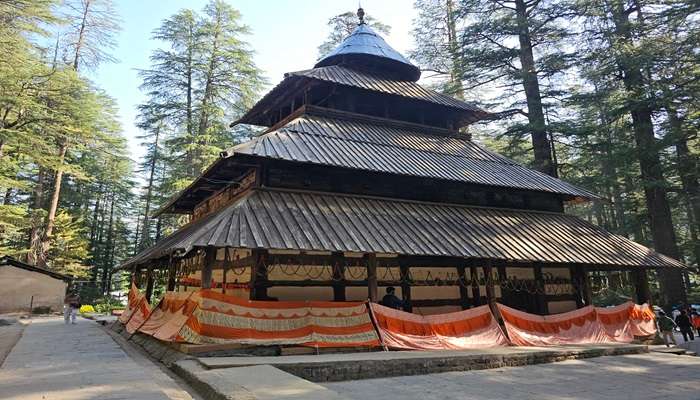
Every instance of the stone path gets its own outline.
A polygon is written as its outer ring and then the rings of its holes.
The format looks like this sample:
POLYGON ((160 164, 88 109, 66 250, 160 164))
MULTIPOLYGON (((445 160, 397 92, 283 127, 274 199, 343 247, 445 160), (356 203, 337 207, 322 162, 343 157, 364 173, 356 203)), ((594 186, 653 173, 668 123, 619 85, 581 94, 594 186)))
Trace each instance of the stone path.
POLYGON ((556 363, 478 371, 456 372, 417 376, 351 381, 323 384, 328 388, 350 399, 390 399, 413 400, 439 399, 482 400, 535 399, 539 400, 560 399, 572 400, 617 399, 652 400, 700 400, 700 357, 692 357, 652 353, 646 354, 595 358, 582 360, 573 360, 556 363))
POLYGON ((127 355, 101 327, 94 322, 79 318, 77 325, 64 325, 62 318, 43 318, 34 320, 24 331, 21 338, 9 355, 0 369, 0 400, 87 400, 91 399, 109 400, 126 399, 153 400, 192 400, 191 396, 157 366, 139 355, 127 355))

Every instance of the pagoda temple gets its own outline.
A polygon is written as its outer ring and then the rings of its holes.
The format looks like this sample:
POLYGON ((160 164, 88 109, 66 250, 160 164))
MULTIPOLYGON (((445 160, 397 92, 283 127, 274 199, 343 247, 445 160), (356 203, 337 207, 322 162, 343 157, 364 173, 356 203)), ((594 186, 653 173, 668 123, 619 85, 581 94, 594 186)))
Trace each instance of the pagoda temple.
POLYGON ((235 123, 266 127, 257 138, 228 149, 191 184, 157 212, 190 215, 190 223, 123 264, 150 298, 155 281, 166 282, 168 290, 182 291, 209 288, 253 300, 377 301, 391 285, 407 310, 432 315, 497 302, 522 310, 544 314, 568 311, 591 303, 590 273, 594 271, 621 271, 635 283, 637 302, 650 301, 647 271, 662 268, 684 268, 680 262, 563 212, 565 203, 595 200, 596 194, 548 175, 527 168, 470 140, 462 128, 495 115, 476 106, 418 85, 420 71, 361 20, 354 32, 311 69, 290 73, 235 123))

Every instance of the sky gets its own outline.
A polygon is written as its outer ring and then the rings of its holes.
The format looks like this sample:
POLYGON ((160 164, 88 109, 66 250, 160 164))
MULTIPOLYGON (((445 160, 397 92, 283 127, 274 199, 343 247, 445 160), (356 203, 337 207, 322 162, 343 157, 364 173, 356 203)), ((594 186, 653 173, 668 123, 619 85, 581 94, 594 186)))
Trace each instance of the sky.
MULTIPOLYGON (((327 21, 331 17, 359 7, 356 0, 229 0, 227 1, 242 13, 242 21, 251 28, 252 34, 246 39, 255 52, 254 61, 264 72, 271 87, 278 83, 286 72, 311 68, 316 60, 318 45, 323 42, 328 33, 327 21)), ((134 123, 136 116, 136 106, 144 100, 143 93, 139 89, 140 81, 137 70, 149 68, 149 56, 161 43, 150 39, 152 31, 158 27, 162 20, 185 8, 202 10, 207 0, 116 0, 115 4, 122 20, 121 31, 116 38, 117 48, 112 52, 118 62, 101 66, 90 78, 117 101, 124 134, 128 138, 131 157, 137 163, 143 154, 136 137, 140 134, 134 123)), ((405 55, 412 46, 410 31, 416 13, 410 0, 362 0, 362 6, 366 13, 392 27, 391 34, 384 38, 392 47, 405 55)))

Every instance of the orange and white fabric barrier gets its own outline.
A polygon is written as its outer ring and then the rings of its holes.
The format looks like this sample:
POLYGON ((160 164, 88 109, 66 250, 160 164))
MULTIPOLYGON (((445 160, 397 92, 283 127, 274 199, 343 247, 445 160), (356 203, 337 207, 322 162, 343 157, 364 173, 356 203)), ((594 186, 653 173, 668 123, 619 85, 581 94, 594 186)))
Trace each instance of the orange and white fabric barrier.
POLYGON ((652 334, 656 331, 653 313, 648 305, 635 305, 631 301, 618 306, 606 308, 589 306, 566 313, 544 316, 530 314, 502 305, 498 304, 499 311, 504 321, 505 328, 512 343, 519 346, 540 346, 582 344, 591 343, 629 343, 637 336, 647 336, 652 334))
POLYGON ((189 293, 167 293, 163 300, 141 327, 139 331, 165 341, 199 344, 220 343, 233 343, 259 345, 299 345, 323 347, 371 347, 379 345, 379 338, 372 324, 365 302, 297 302, 251 301, 218 293, 210 290, 201 290, 189 293))
POLYGON ((132 286, 128 294, 127 306, 123 313, 120 315, 119 320, 125 327, 128 332, 133 334, 149 316, 151 311, 150 306, 144 294, 140 293, 137 287, 132 283, 132 286))
POLYGON ((178 342, 182 341, 179 332, 192 315, 197 306, 196 301, 190 299, 194 292, 186 293, 167 292, 161 301, 151 312, 149 317, 138 329, 138 331, 152 336, 160 340, 172 342, 178 342))
POLYGON ((393 309, 371 302, 371 310, 377 325, 382 344, 390 348, 424 350, 461 349, 468 349, 504 346, 508 345, 508 341, 490 310, 488 305, 478 307, 462 311, 444 314, 424 316, 393 309))

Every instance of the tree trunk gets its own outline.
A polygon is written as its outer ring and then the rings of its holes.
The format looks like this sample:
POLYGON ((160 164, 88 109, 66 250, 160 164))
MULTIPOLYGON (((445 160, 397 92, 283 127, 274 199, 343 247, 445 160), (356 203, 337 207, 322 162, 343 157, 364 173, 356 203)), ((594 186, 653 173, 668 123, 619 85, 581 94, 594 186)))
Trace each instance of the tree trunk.
POLYGON ((34 197, 32 207, 31 223, 32 227, 29 240, 29 251, 27 254, 27 260, 28 264, 33 265, 37 264, 38 255, 40 251, 42 233, 41 230, 44 224, 43 218, 40 219, 40 215, 39 210, 43 209, 44 203, 43 196, 45 175, 46 173, 43 167, 39 167, 37 178, 37 182, 34 187, 33 194, 34 197))
POLYGON ((67 151, 68 146, 65 141, 60 144, 58 157, 59 161, 55 176, 53 192, 49 207, 45 231, 41 242, 41 251, 38 257, 38 266, 47 267, 47 262, 48 252, 50 248, 57 210, 60 197, 60 193, 63 173, 63 165, 67 151))
MULTIPOLYGON (((196 140, 193 129, 193 113, 192 106, 193 102, 192 98, 193 70, 193 49, 194 45, 193 41, 194 33, 193 28, 191 25, 189 35, 191 41, 188 48, 188 54, 186 72, 187 87, 186 92, 186 128, 192 145, 194 145, 196 140)), ((186 159, 187 165, 186 167, 190 177, 194 177, 196 175, 193 167, 194 161, 193 149, 188 149, 186 153, 186 159)))
POLYGON ((533 52, 529 29, 526 0, 515 0, 519 42, 520 47, 519 51, 522 81, 526 97, 529 126, 533 147, 535 168, 541 172, 556 177, 558 176, 557 167, 553 161, 551 144, 548 137, 535 62, 533 52))
POLYGON ((458 99, 464 100, 464 89, 462 83, 462 63, 459 50, 459 40, 457 36, 456 25, 456 14, 453 0, 446 0, 446 15, 448 39, 448 47, 452 64, 450 70, 451 94, 458 99))
POLYGON ((145 202, 144 216, 142 225, 141 244, 138 249, 147 248, 150 244, 150 234, 149 229, 150 209, 156 165, 158 160, 158 151, 159 135, 161 126, 160 123, 156 129, 154 143, 154 149, 149 168, 149 177, 145 202))
MULTIPOLYGON (((680 259, 680 253, 676 241, 676 237, 671 216, 671 211, 667 196, 662 166, 655 137, 652 116, 652 111, 648 103, 642 71, 633 59, 626 57, 617 57, 617 63, 623 74, 623 82, 628 93, 632 123, 647 207, 649 214, 651 231, 655 249, 659 252, 675 259, 680 259)), ((661 300, 664 307, 686 302, 686 291, 681 272, 675 269, 665 268, 659 271, 659 275, 661 287, 661 300)), ((633 37, 629 15, 626 11, 621 1, 617 0, 613 5, 612 10, 616 33, 622 44, 633 47, 633 37)))
POLYGON ((108 279, 111 273, 112 266, 111 261, 113 256, 114 250, 114 237, 113 233, 114 209, 115 198, 114 192, 112 192, 110 204, 110 213, 108 227, 106 252, 107 254, 104 258, 103 266, 102 271, 102 287, 103 295, 109 294, 108 279))
POLYGON ((74 56, 73 64, 73 68, 76 72, 78 70, 80 53, 82 46, 84 42, 84 37, 88 14, 91 3, 91 0, 83 0, 83 4, 84 8, 80 26, 78 38, 76 42, 76 46, 74 56))

